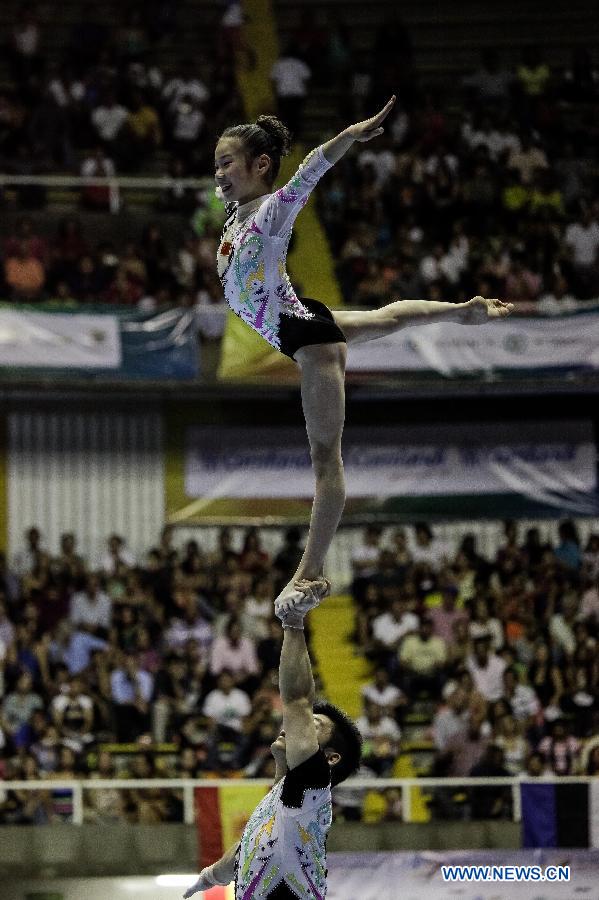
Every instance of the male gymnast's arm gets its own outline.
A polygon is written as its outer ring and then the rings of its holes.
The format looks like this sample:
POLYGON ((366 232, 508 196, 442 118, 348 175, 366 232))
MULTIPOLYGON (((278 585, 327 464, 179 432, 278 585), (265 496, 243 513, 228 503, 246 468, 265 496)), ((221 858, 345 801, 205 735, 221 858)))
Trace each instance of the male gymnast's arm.
POLYGON ((194 894, 200 891, 206 891, 215 886, 219 885, 223 886, 227 885, 235 879, 235 858, 239 846, 239 842, 237 842, 227 850, 220 859, 211 865, 202 869, 197 881, 183 894, 184 898, 189 898, 194 894))
POLYGON ((313 756, 319 749, 313 706, 315 695, 315 686, 301 619, 298 615, 295 627, 286 625, 281 653, 279 669, 279 686, 283 707, 283 727, 285 734, 285 752, 286 766, 292 770, 313 756))

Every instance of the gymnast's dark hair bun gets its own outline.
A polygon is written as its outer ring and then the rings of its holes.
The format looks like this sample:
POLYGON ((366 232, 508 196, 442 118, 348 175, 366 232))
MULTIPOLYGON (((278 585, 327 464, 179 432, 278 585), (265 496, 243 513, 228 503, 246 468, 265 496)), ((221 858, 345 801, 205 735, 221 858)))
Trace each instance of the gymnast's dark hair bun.
POLYGON ((291 149, 291 133, 287 127, 277 117, 270 115, 260 115, 257 119, 255 124, 267 133, 272 142, 273 147, 281 157, 288 155, 291 149))

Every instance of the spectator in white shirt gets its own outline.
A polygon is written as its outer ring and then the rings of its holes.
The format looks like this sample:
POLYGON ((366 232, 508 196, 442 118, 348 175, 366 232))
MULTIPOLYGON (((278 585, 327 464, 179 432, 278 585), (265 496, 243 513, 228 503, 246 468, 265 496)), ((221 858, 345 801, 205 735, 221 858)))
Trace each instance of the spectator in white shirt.
POLYGON ((384 715, 380 706, 365 701, 364 714, 356 721, 356 725, 363 739, 363 747, 362 760, 364 765, 371 769, 378 775, 383 777, 389 774, 399 753, 401 733, 397 723, 390 717, 384 715))
POLYGON ((15 575, 20 577, 30 574, 39 564, 41 557, 47 557, 47 553, 42 548, 41 532, 36 526, 32 526, 27 530, 25 534, 27 545, 26 549, 18 552, 15 556, 13 566, 15 575))
POLYGON ((312 75, 310 68, 299 56, 294 46, 290 45, 285 52, 272 66, 270 76, 273 83, 277 100, 279 116, 292 132, 296 136, 301 129, 301 121, 307 93, 307 85, 312 75))
POLYGON ((558 648, 561 656, 571 657, 574 653, 576 645, 576 641, 574 633, 574 625, 577 619, 578 607, 578 601, 576 597, 568 595, 563 597, 561 612, 554 613, 550 618, 549 627, 549 633, 554 643, 558 648))
POLYGON ((192 95, 182 94, 171 112, 171 145, 174 153, 189 166, 193 165, 193 159, 196 152, 196 144, 204 128, 206 118, 204 113, 200 108, 200 102, 192 95))
MULTIPOLYGON (((118 186, 108 183, 97 185, 87 185, 82 188, 81 195, 82 206, 97 210, 102 209, 117 213, 119 206, 119 195, 118 186)), ((98 179, 112 179, 115 174, 115 166, 113 160, 106 155, 102 147, 98 146, 92 153, 85 157, 82 163, 80 172, 83 177, 98 179)))
POLYGON ((553 277, 550 285, 550 289, 540 296, 537 302, 537 310, 542 313, 548 315, 557 315, 568 312, 574 311, 578 308, 579 304, 577 300, 570 291, 568 282, 561 273, 556 273, 553 277))
POLYGON ((589 267, 596 263, 599 246, 599 225, 593 215, 592 208, 584 203, 581 211, 582 213, 578 220, 568 225, 565 232, 564 239, 567 246, 571 251, 574 264, 579 267, 589 267))
POLYGON ((568 225, 564 235, 564 242, 570 253, 575 276, 578 281, 577 289, 580 296, 595 296, 595 292, 599 286, 598 276, 599 254, 599 226, 593 214, 592 208, 585 203, 581 203, 581 214, 577 221, 568 225))
POLYGON ((351 551, 351 565, 353 574, 352 591, 354 599, 359 606, 363 603, 366 589, 378 571, 378 563, 381 550, 381 541, 382 529, 378 526, 367 526, 362 535, 361 543, 351 551))
POLYGON ((87 578, 83 589, 74 593, 71 602, 69 617, 72 625, 97 636, 104 637, 110 628, 112 617, 112 603, 110 597, 103 591, 100 578, 95 574, 90 574, 87 578))
POLYGON ((392 718, 397 719, 401 709, 407 704, 407 697, 398 687, 390 683, 389 674, 385 668, 380 667, 375 671, 374 681, 363 686, 361 693, 365 701, 380 707, 384 715, 392 718))
POLYGON ((411 547, 412 559, 415 564, 422 562, 427 563, 436 571, 447 561, 449 553, 449 549, 444 543, 434 536, 433 532, 429 526, 423 522, 415 523, 414 530, 414 540, 411 547))
POLYGON ((474 642, 474 653, 467 661, 466 665, 473 679, 475 687, 487 701, 492 702, 500 699, 503 694, 503 674, 507 663, 495 653, 490 652, 491 637, 483 636, 477 638, 474 642))
POLYGON ((91 119, 93 127, 97 136, 105 148, 113 148, 121 130, 128 118, 128 112, 126 108, 117 102, 115 95, 112 91, 108 91, 100 104, 92 112, 91 119))
POLYGON ((128 570, 135 566, 135 558, 126 548, 126 540, 121 536, 115 533, 109 536, 107 543, 107 550, 102 558, 100 567, 106 576, 122 576, 127 574, 128 570))
POLYGON ((212 720, 212 728, 217 725, 224 726, 238 732, 242 731, 243 719, 251 713, 251 703, 247 693, 235 686, 235 681, 231 672, 225 669, 219 675, 216 688, 207 695, 202 710, 203 714, 212 720))
POLYGON ((526 726, 532 726, 541 709, 539 699, 533 689, 529 686, 519 682, 516 670, 509 666, 503 673, 503 683, 504 687, 503 698, 511 707, 514 718, 526 726))
POLYGON ((167 81, 162 91, 162 96, 171 111, 175 110, 179 103, 184 97, 195 102, 200 106, 206 103, 210 96, 210 92, 204 83, 197 77, 195 62, 191 59, 185 59, 180 66, 179 72, 167 81))
POLYGON ((588 621, 596 626, 599 624, 599 573, 583 593, 581 603, 580 610, 578 616, 579 620, 588 621))
POLYGON ((498 619, 490 617, 487 601, 483 599, 475 600, 473 613, 473 617, 469 625, 469 630, 470 638, 474 640, 479 637, 489 636, 491 640, 491 647, 493 651, 497 652, 504 646, 504 635, 501 623, 498 619))
POLYGON ((406 599, 398 598, 391 603, 391 610, 378 616, 373 620, 372 627, 373 637, 383 650, 394 655, 404 637, 411 632, 417 631, 419 626, 418 616, 408 610, 406 599))

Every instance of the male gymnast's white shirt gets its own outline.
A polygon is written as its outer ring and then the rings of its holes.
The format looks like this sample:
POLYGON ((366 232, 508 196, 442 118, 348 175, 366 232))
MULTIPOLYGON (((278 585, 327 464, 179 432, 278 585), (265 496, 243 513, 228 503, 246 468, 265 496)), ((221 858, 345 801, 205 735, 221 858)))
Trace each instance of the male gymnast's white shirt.
POLYGON ((286 774, 271 790, 253 812, 243 832, 236 859, 235 900, 322 900, 326 895, 326 839, 332 820, 330 768, 324 753, 319 749, 313 756, 286 774))

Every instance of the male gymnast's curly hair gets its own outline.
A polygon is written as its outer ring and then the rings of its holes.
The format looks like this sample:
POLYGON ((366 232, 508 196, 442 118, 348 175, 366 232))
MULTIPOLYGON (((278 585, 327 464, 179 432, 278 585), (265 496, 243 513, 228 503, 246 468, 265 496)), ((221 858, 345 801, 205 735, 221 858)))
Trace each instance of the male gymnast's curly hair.
POLYGON ((337 785, 355 773, 360 764, 362 749, 362 737, 354 722, 340 709, 331 703, 323 701, 317 701, 313 707, 313 713, 324 715, 332 720, 334 727, 330 738, 326 746, 331 748, 340 754, 341 760, 331 768, 331 783, 333 787, 337 785))
POLYGON ((228 137, 237 139, 242 143, 248 164, 262 154, 267 155, 271 161, 267 176, 267 181, 269 185, 273 184, 280 170, 281 158, 289 154, 291 147, 291 134, 288 128, 277 117, 270 115, 259 115, 255 123, 241 124, 227 128, 222 134, 222 138, 228 137))

